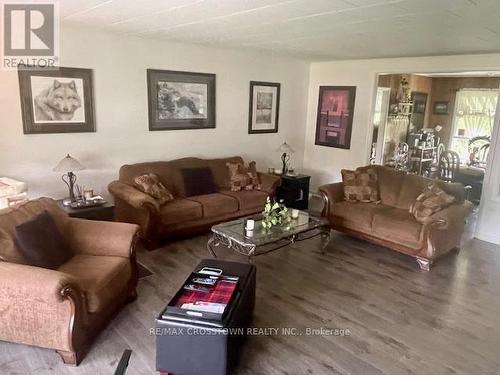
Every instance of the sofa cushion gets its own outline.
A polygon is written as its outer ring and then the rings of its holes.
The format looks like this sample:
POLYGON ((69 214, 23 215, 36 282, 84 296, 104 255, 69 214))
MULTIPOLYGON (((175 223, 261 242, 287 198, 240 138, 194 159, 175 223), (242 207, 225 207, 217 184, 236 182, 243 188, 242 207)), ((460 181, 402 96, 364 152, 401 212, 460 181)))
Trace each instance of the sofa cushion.
POLYGON ((161 183, 175 196, 180 194, 179 188, 176 183, 175 176, 175 170, 171 165, 171 163, 163 161, 157 161, 155 162, 147 162, 128 165, 123 165, 119 171, 119 180, 124 183, 131 186, 135 186, 135 178, 145 174, 152 173, 156 175, 161 183))
POLYGON ((66 273, 72 276, 76 279, 78 284, 85 294, 87 302, 87 308, 88 312, 93 313, 97 312, 113 304, 116 297, 126 289, 131 278, 131 264, 130 259, 121 257, 82 255, 78 254, 57 269, 60 271, 66 273))
POLYGON ((266 192, 255 190, 244 190, 235 192, 230 190, 226 190, 221 192, 222 194, 230 196, 234 198, 238 201, 239 206, 239 210, 244 210, 261 208, 263 210, 266 200, 268 193, 266 192))
POLYGON ((382 204, 394 207, 397 207, 405 173, 401 171, 397 171, 393 169, 385 167, 379 166, 377 168, 379 191, 381 202, 382 204))
POLYGON ((50 213, 56 224, 61 234, 65 234, 68 221, 68 216, 59 206, 57 202, 49 198, 39 198, 22 204, 0 210, 0 260, 20 264, 29 264, 19 248, 17 241, 15 241, 16 233, 16 226, 30 220, 35 216, 46 211, 50 213))
POLYGON ((147 173, 152 173, 156 174, 165 187, 175 196, 185 196, 183 178, 181 170, 188 168, 196 168, 209 167, 212 171, 215 183, 219 190, 225 190, 229 189, 229 177, 226 162, 243 162, 241 157, 235 156, 226 158, 214 159, 202 159, 190 157, 167 161, 163 161, 140 163, 129 165, 124 165, 120 168, 119 175, 119 180, 124 183, 133 186, 135 177, 147 173))
POLYGON ((395 208, 388 208, 388 209, 378 212, 374 215, 372 227, 373 235, 385 240, 403 244, 406 246, 418 249, 421 247, 421 235, 423 226, 418 222, 415 219, 407 210, 395 208))
POLYGON ((229 173, 226 163, 230 162, 231 163, 243 163, 243 159, 238 156, 234 157, 223 158, 217 159, 213 159, 207 160, 208 165, 211 169, 213 174, 215 184, 217 185, 219 191, 222 190, 230 190, 229 173))
POLYGON ((203 217, 211 217, 218 216, 238 211, 238 200, 230 196, 219 193, 214 193, 210 194, 189 197, 189 199, 202 205, 203 211, 203 217))
POLYGON ((365 168, 365 169, 353 171, 343 169, 341 172, 343 181, 345 200, 353 202, 357 201, 362 202, 377 202, 379 199, 377 176, 375 169, 365 168))
POLYGON ((431 180, 424 177, 412 174, 405 175, 402 181, 401 188, 396 207, 402 209, 409 210, 414 203, 417 198, 422 192, 426 186, 431 180))
POLYGON ((56 269, 61 265, 70 259, 73 255, 60 231, 51 215, 46 210, 44 212, 23 223, 16 226, 16 240, 20 249, 29 265, 51 269, 56 269))
POLYGON ((203 209, 201 204, 192 200, 182 198, 181 198, 168 202, 161 207, 160 214, 160 219, 162 224, 165 225, 177 224, 188 221, 199 219, 203 218, 203 209))
POLYGON ((186 197, 197 196, 199 195, 210 194, 217 192, 217 188, 214 181, 212 170, 208 167, 201 168, 190 168, 182 169, 181 172, 183 177, 184 187, 184 192, 186 197))
POLYGON ((159 180, 158 176, 153 173, 150 173, 135 177, 134 182, 137 188, 157 200, 160 205, 165 203, 174 199, 172 194, 159 180))
POLYGON ((419 195, 409 211, 415 218, 418 222, 423 223, 427 222, 430 216, 439 211, 440 211, 454 203, 455 199, 454 195, 450 195, 434 184, 425 187, 423 192, 419 195))
POLYGON ((233 163, 229 162, 226 164, 229 172, 230 182, 230 190, 232 191, 251 190, 255 189, 260 190, 261 186, 260 180, 256 168, 256 162, 252 160, 247 167, 242 163, 233 163))
POLYGON ((332 220, 334 225, 344 227, 346 228, 371 233, 373 217, 377 213, 391 208, 380 204, 372 203, 352 202, 342 201, 332 204, 332 220))

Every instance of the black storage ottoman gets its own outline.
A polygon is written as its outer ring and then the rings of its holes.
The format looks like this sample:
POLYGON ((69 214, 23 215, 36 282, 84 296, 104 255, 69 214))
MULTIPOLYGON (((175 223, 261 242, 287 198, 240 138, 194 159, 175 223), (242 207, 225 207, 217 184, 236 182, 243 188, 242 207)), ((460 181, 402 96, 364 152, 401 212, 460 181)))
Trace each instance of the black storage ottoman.
POLYGON ((207 259, 200 262, 193 272, 198 272, 205 267, 221 269, 223 275, 239 277, 237 292, 227 307, 223 319, 219 321, 210 320, 195 316, 180 317, 167 312, 168 304, 156 320, 156 370, 163 374, 176 375, 226 375, 234 368, 238 355, 239 349, 245 337, 246 329, 250 327, 255 301, 256 269, 254 265, 213 259, 207 259))

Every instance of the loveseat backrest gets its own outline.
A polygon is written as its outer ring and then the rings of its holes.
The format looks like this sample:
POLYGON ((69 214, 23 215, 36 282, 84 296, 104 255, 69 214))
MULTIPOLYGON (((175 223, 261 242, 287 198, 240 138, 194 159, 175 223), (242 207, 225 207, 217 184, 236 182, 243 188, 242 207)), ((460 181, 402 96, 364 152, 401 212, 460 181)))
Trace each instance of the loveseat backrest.
POLYGON ((463 202, 464 198, 464 192, 463 185, 458 183, 447 183, 443 181, 407 173, 383 166, 377 165, 370 165, 360 169, 373 168, 377 171, 380 197, 381 203, 385 205, 407 210, 414 204, 416 199, 423 191, 426 186, 435 183, 449 194, 455 196, 457 202, 463 202))
POLYGON ((226 162, 239 163, 243 163, 242 157, 236 156, 233 157, 214 159, 205 159, 189 157, 168 161, 147 162, 121 166, 119 173, 119 180, 124 183, 133 186, 135 177, 148 173, 155 173, 163 184, 176 196, 185 196, 182 169, 210 167, 214 178, 214 182, 221 191, 229 188, 229 173, 226 162))
POLYGON ((57 202, 49 198, 39 198, 16 206, 0 210, 0 261, 22 264, 28 264, 18 247, 15 240, 16 236, 16 226, 26 222, 32 219, 36 216, 46 211, 52 216, 61 233, 67 233, 68 215, 58 206, 57 202))

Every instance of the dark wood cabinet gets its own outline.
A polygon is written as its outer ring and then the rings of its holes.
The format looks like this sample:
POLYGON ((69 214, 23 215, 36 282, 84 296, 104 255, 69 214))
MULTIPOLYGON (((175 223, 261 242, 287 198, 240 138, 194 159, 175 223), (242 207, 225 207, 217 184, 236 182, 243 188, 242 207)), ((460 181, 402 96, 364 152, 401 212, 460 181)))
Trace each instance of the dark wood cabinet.
POLYGON ((277 190, 277 200, 283 202, 288 207, 304 210, 308 208, 310 176, 300 174, 296 176, 282 176, 280 185, 277 190))

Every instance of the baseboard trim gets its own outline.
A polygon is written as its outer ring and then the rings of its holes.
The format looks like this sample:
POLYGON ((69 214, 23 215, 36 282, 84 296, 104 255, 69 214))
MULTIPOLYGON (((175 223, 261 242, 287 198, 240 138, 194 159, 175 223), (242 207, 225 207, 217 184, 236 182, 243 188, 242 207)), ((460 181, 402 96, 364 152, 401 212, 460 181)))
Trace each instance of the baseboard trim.
POLYGON ((500 246, 500 236, 496 234, 481 232, 483 231, 480 231, 475 234, 475 238, 476 238, 483 241, 489 242, 495 244, 499 244, 500 246))

